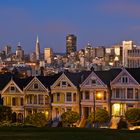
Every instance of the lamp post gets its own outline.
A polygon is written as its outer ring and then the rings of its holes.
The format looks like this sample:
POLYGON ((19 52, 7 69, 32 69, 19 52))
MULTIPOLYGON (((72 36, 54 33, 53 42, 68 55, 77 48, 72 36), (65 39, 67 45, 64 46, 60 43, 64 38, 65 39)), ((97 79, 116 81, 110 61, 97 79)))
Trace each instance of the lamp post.
POLYGON ((94 111, 93 109, 94 113, 94 119, 93 120, 94 124, 94 128, 97 128, 95 127, 96 115, 96 98, 97 96, 99 100, 102 99, 102 95, 99 91, 96 95, 96 91, 93 92, 94 100, 93 102, 94 106, 94 111))
POLYGON ((94 120, 93 118, 94 125, 94 129, 95 127, 95 118, 96 112, 95 114, 96 109, 95 106, 95 102, 96 92, 94 90, 93 94, 94 98, 93 105, 94 103, 94 111, 93 109, 94 113, 94 120))

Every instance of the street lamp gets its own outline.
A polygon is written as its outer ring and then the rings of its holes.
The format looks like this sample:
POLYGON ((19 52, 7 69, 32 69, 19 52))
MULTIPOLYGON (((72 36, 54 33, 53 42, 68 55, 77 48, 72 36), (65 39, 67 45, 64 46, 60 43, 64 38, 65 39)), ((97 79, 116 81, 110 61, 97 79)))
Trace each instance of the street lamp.
POLYGON ((102 97, 102 94, 99 92, 96 93, 96 91, 93 92, 94 99, 93 104, 94 102, 94 111, 93 109, 94 113, 94 120, 93 118, 94 125, 94 129, 95 127, 96 115, 96 96, 98 100, 99 98, 99 101, 102 97))

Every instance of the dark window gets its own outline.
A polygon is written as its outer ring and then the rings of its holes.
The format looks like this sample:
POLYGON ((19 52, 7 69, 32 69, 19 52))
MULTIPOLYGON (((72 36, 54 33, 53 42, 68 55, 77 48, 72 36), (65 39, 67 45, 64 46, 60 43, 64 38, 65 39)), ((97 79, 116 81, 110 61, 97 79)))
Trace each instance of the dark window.
POLYGON ((67 108, 67 111, 71 111, 72 109, 71 108, 67 108))
POLYGON ((34 104, 37 104, 37 95, 34 95, 34 104))
POLYGON ((38 95, 38 102, 39 104, 43 104, 43 95, 38 95))
POLYGON ((15 89, 17 89, 13 86, 11 86, 10 89, 11 92, 15 92, 15 89))
POLYGON ((38 89, 39 87, 37 83, 35 84, 34 85, 34 89, 38 89))
POLYGON ((16 98, 14 96, 12 99, 12 105, 15 106, 16 106, 16 98))
POLYGON ((95 85, 96 84, 96 80, 94 79, 91 80, 92 85, 95 85))
POLYGON ((73 100, 75 103, 76 99, 76 93, 74 93, 73 96, 73 100))
POLYGON ((104 100, 106 100, 106 96, 107 92, 104 92, 104 100))
POLYGON ((128 88, 127 91, 127 98, 129 99, 133 99, 133 88, 128 88))
POLYGON ((138 89, 135 89, 135 98, 138 99, 138 89))
POLYGON ((72 94, 73 93, 70 92, 66 93, 66 101, 72 101, 72 94))
POLYGON ((116 98, 120 98, 120 89, 116 89, 116 98))
POLYGON ((66 81, 62 81, 62 87, 66 87, 67 83, 66 81))
POLYGON ((122 83, 126 84, 127 82, 128 84, 128 77, 124 76, 123 78, 122 76, 122 83))
POLYGON ((20 99, 21 103, 21 106, 23 106, 23 98, 20 99))
POLYGON ((56 96, 57 100, 56 98, 57 102, 60 102, 60 93, 56 93, 57 98, 56 96))
POLYGON ((86 100, 90 99, 89 91, 85 91, 85 98, 86 100))

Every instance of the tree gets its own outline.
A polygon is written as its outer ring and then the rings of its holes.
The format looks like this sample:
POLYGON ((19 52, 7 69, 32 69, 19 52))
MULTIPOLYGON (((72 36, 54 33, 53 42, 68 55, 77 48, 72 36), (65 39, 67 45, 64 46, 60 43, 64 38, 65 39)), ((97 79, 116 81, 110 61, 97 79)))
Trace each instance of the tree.
POLYGON ((68 112, 64 112, 61 116, 63 126, 64 125, 72 125, 72 124, 77 122, 80 118, 80 116, 77 112, 71 111, 66 111, 68 112))
POLYGON ((48 120, 48 119, 45 114, 46 113, 34 113, 36 114, 31 114, 27 116, 25 120, 25 124, 26 124, 38 127, 43 127, 47 124, 48 120))
POLYGON ((132 108, 134 109, 130 109, 126 111, 125 116, 126 120, 130 123, 134 125, 136 125, 140 124, 140 109, 138 108, 132 108))
POLYGON ((109 113, 104 109, 98 109, 97 111, 96 109, 95 116, 95 122, 94 121, 94 112, 91 112, 91 113, 88 118, 88 120, 90 123, 97 122, 100 124, 102 124, 108 122, 110 118, 109 115, 109 113))
POLYGON ((0 105, 0 119, 1 123, 3 121, 11 121, 12 111, 10 107, 0 105))

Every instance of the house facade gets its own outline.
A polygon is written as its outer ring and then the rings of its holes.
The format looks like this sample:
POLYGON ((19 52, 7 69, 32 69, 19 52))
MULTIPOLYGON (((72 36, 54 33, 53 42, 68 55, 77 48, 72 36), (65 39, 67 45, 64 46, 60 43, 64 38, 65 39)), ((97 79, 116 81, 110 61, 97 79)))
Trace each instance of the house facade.
POLYGON ((103 109, 109 110, 108 105, 109 91, 106 84, 100 79, 94 71, 91 71, 89 74, 81 84, 80 86, 81 100, 80 105, 81 103, 81 115, 85 117, 86 119, 90 114, 90 113, 95 111, 96 109, 101 108, 105 108, 103 109))
POLYGON ((107 110, 110 114, 112 116, 116 117, 120 116, 124 116, 126 111, 131 108, 140 108, 140 68, 130 69, 120 68, 122 69, 113 69, 106 71, 87 71, 76 73, 65 72, 51 76, 46 76, 30 77, 22 79, 17 78, 12 76, 10 79, 2 76, 0 76, 0 81, 1 97, 3 100, 3 105, 11 107, 12 111, 16 114, 17 120, 23 120, 27 115, 39 112, 45 113, 47 117, 51 119, 60 118, 61 114, 67 111, 71 110, 79 113, 81 117, 88 118, 89 114, 99 108, 103 108, 107 110))
POLYGON ((71 75, 68 75, 64 73, 63 72, 61 76, 60 74, 60 76, 54 83, 51 87, 51 94, 53 99, 51 104, 52 108, 52 119, 58 118, 62 115, 61 114, 67 111, 74 111, 80 113, 80 106, 79 102, 80 104, 79 95, 79 90, 77 86, 71 81, 71 78, 75 75, 69 74, 71 75))

